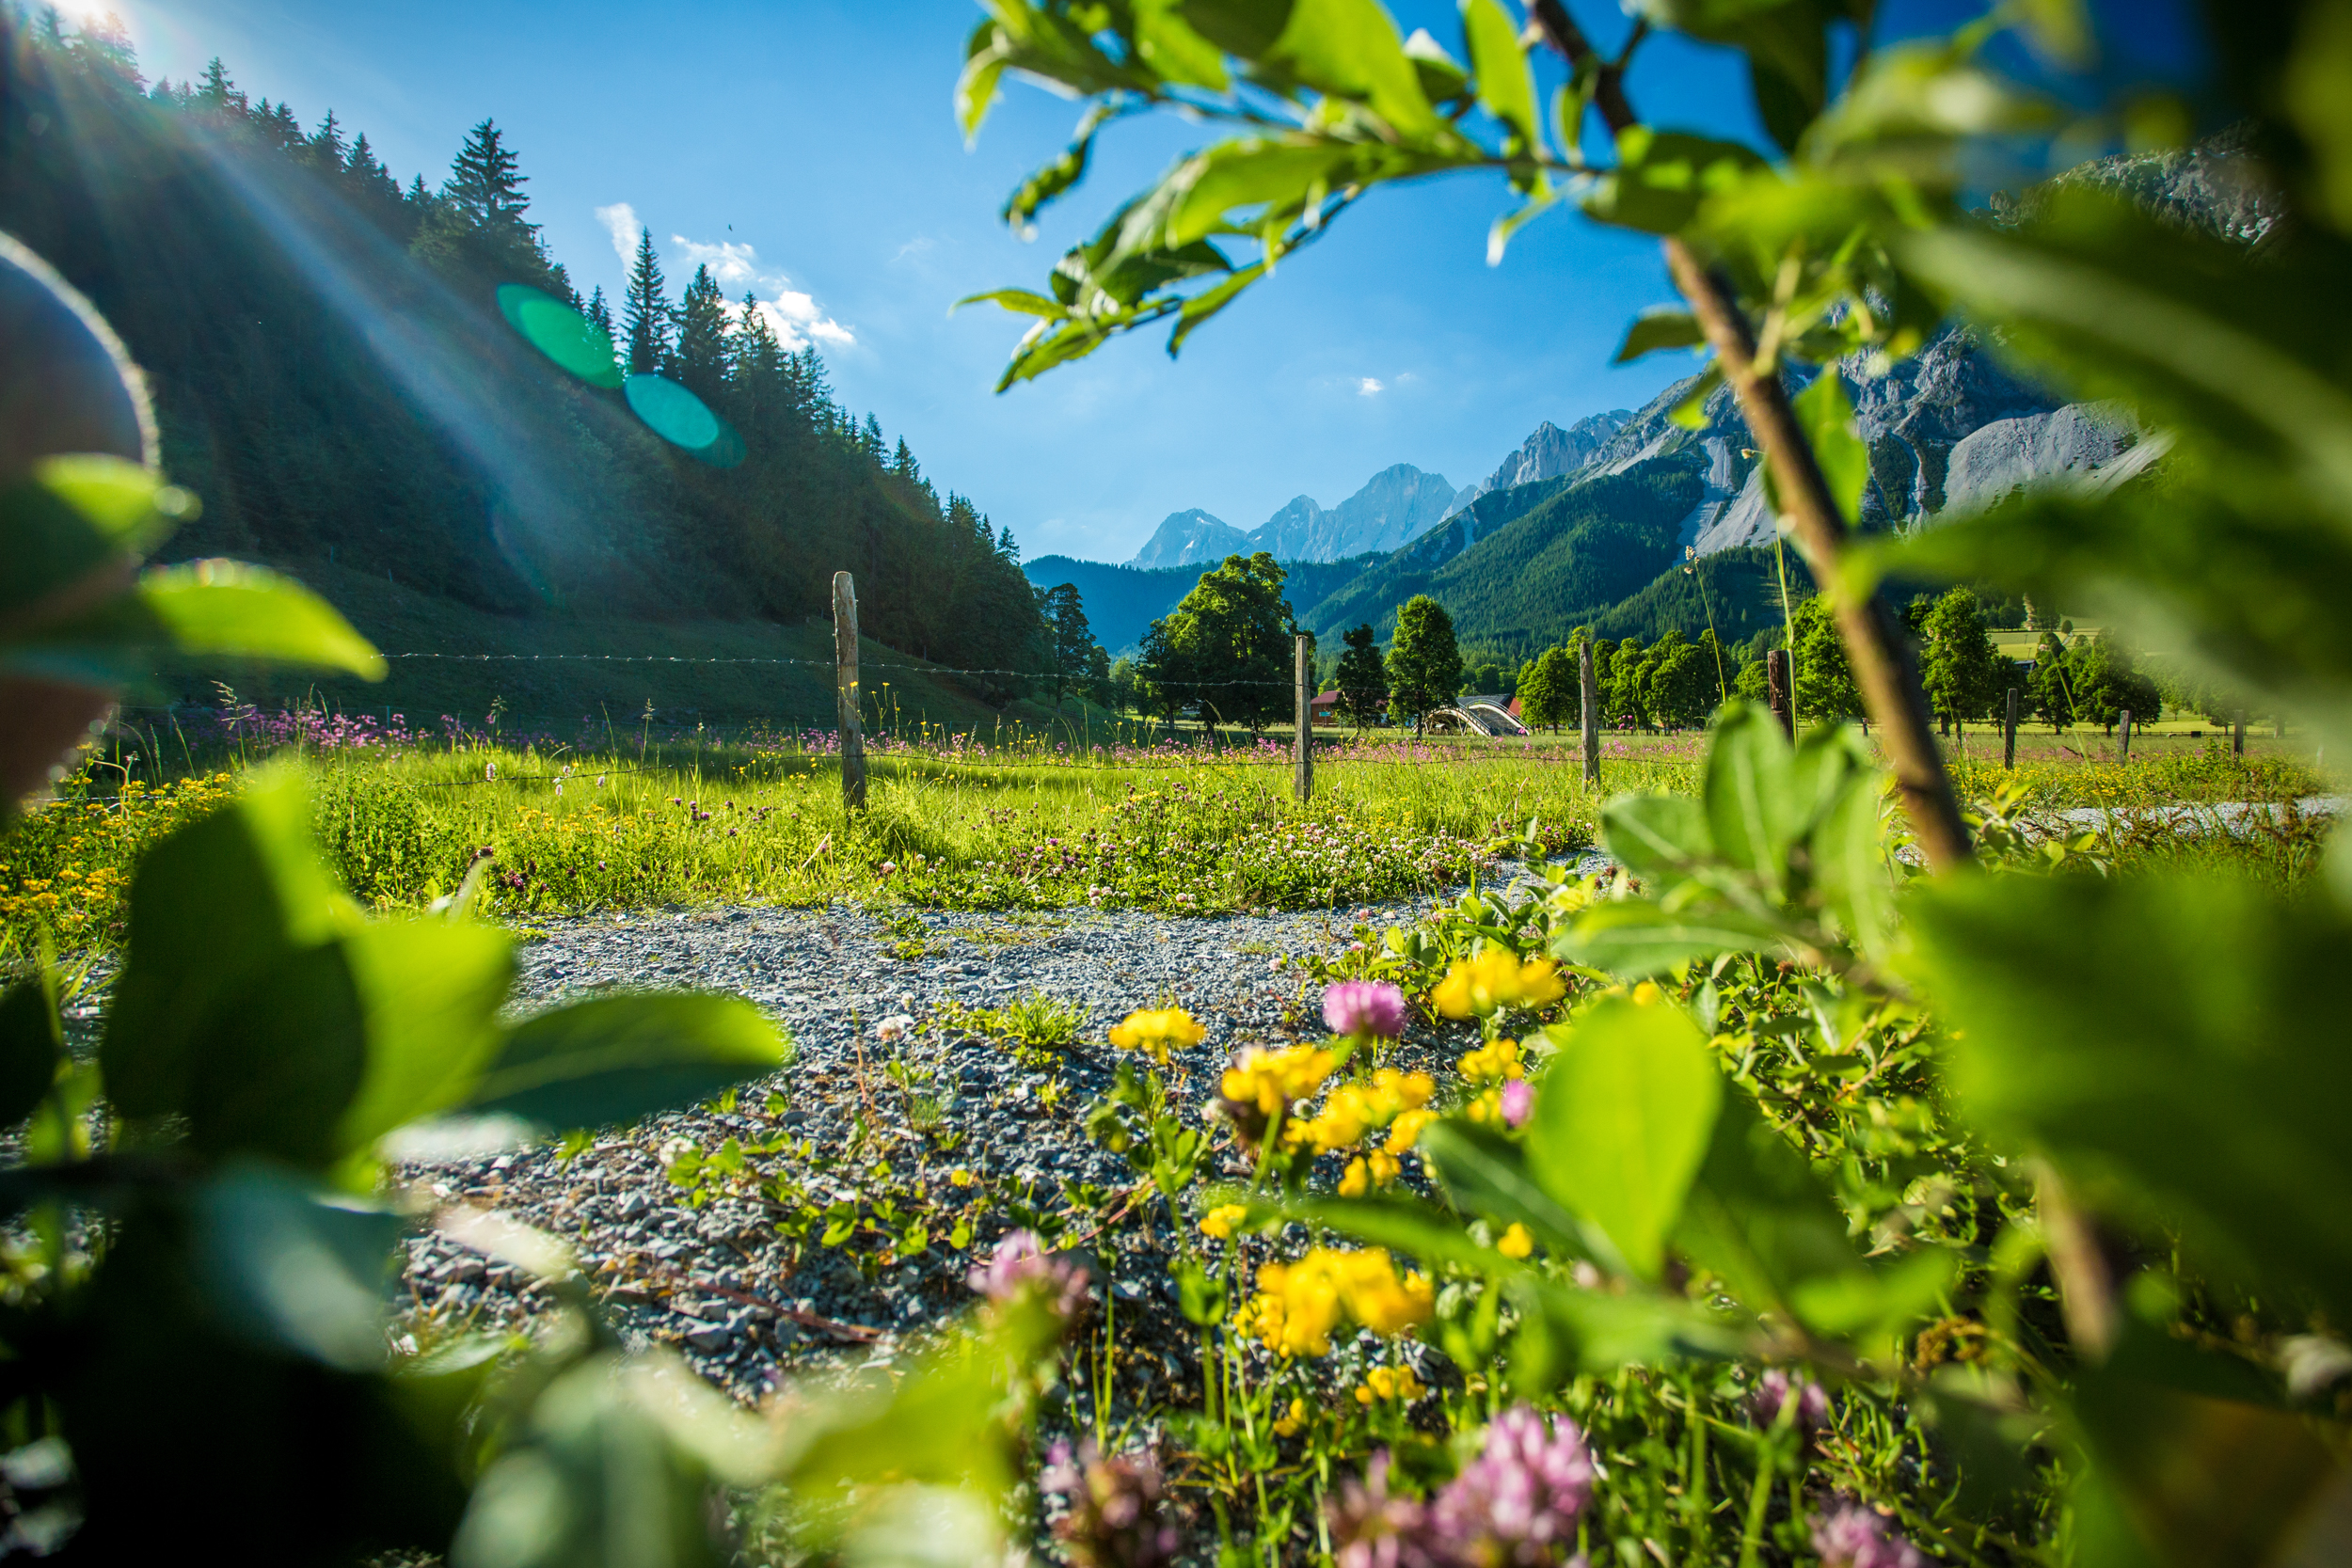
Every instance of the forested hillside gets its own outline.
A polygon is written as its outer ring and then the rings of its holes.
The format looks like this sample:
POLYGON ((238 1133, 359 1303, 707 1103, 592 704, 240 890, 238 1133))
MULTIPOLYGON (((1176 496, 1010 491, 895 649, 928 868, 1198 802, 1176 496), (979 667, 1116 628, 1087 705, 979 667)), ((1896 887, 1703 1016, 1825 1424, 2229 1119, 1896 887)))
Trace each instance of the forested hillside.
POLYGON ((1303 618, 1316 632, 1330 638, 1345 627, 1369 621, 1384 638, 1392 628, 1397 607, 1416 594, 1429 594, 1449 607, 1463 644, 1516 655, 1537 653, 1577 624, 1591 621, 1642 590, 1679 558, 1679 525, 1702 491, 1695 464, 1653 463, 1635 474, 1605 475, 1551 494, 1532 485, 1481 499, 1479 505, 1498 505, 1534 490, 1545 497, 1481 539, 1476 548, 1428 565, 1425 552, 1411 546, 1309 610, 1303 618))
POLYGON ((105 313, 153 383, 168 470, 204 502, 203 518, 173 540, 179 554, 239 553, 293 568, 328 562, 503 614, 586 618, 794 620, 824 610, 834 570, 857 572, 863 629, 892 645, 952 665, 1043 669, 1043 626, 1010 539, 961 496, 941 496, 906 446, 834 402, 816 349, 786 338, 750 298, 728 302, 704 270, 673 300, 648 245, 625 301, 581 298, 531 221, 526 173, 492 120, 473 127, 444 180, 397 179, 357 129, 247 96, 217 61, 199 83, 144 82, 126 44, 101 25, 75 36, 0 11, 0 225, 47 258, 105 313), (622 393, 565 375, 506 325, 494 294, 509 282, 537 287, 611 326, 631 372, 659 373, 693 393, 739 436, 697 456, 663 442, 632 414, 622 393))

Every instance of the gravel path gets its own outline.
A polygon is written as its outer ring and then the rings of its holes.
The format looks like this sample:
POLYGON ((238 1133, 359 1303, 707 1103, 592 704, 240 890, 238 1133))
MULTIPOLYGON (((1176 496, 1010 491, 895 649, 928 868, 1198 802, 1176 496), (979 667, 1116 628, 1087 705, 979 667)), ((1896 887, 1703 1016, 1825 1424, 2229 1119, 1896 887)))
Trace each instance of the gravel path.
MULTIPOLYGON (((622 986, 703 987, 744 993, 790 1029, 797 1052, 787 1070, 740 1091, 734 1111, 665 1115, 566 1157, 553 1147, 441 1159, 413 1148, 401 1172, 445 1200, 499 1209, 567 1239, 625 1335, 673 1342, 712 1381, 753 1400, 788 1371, 883 1362, 973 1300, 962 1275, 1020 1210, 1118 1209, 1137 1180, 1122 1159, 1094 1145, 1082 1123, 1117 1067, 1104 1031, 1132 1009, 1174 1001, 1203 1023, 1208 1037, 1176 1063, 1187 1116, 1205 1103, 1223 1062, 1237 1046, 1320 1037, 1324 1026, 1294 959, 1348 942, 1359 914, 1376 927, 1427 911, 1426 902, 1323 913, 1182 919, 1130 912, 996 914, 734 909, 555 923, 521 952, 520 999, 534 1007, 622 986), (1038 990, 1082 1011, 1075 1042, 1064 1053, 1020 1053, 959 1023, 959 1008, 996 1007, 1038 990), (893 1227, 923 1215, 930 1243, 910 1260, 873 1266, 882 1250, 864 1235, 832 1246, 785 1233, 795 1211, 870 1216, 887 1203, 893 1227), (732 1139, 745 1151, 744 1175, 693 1188, 672 1180, 670 1166, 683 1148, 709 1156, 732 1139), (900 1013, 918 1022, 903 1043, 878 1040, 876 1022, 900 1013), (949 1244, 959 1217, 973 1225, 962 1247, 949 1244)), ((1169 1396, 1188 1383, 1193 1332, 1175 1312, 1166 1213, 1152 1197, 1092 1242, 1121 1248, 1114 1276, 1124 1341, 1154 1346, 1124 1369, 1120 1403, 1169 1396)), ((547 1303, 531 1279, 431 1229, 411 1240, 405 1275, 411 1329, 421 1338, 524 1318, 547 1303)), ((1433 1037, 1405 1042, 1401 1065, 1436 1066, 1460 1049, 1433 1037)), ((1079 1221, 1065 1243, 1089 1239, 1097 1223, 1079 1221)))

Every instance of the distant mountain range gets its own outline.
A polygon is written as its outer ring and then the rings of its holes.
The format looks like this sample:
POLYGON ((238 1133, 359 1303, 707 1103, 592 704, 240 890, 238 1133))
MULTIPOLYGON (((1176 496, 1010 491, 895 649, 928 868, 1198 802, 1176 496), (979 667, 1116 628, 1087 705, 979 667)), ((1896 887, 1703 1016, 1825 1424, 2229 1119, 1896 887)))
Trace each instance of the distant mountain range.
MULTIPOLYGON (((1282 560, 1331 563, 1294 572, 1290 598, 1301 623, 1329 642, 1348 626, 1370 622, 1385 640, 1405 599, 1427 592, 1448 607, 1464 645, 1492 657, 1527 657, 1585 625, 1602 635, 1656 637, 1671 626, 1692 637, 1711 623, 1727 641, 1741 640, 1777 620, 1780 572, 1800 588, 1803 566, 1772 551, 1777 534, 1748 432, 1727 389, 1717 388, 1688 423, 1672 417, 1698 385, 1694 376, 1673 385, 1639 410, 1595 414, 1566 428, 1543 423, 1485 480, 1454 493, 1442 477, 1397 464, 1329 512, 1303 495, 1248 534, 1197 510, 1170 516, 1134 563, 1165 569, 1126 585, 1118 624, 1139 628, 1172 607, 1197 578, 1197 567, 1233 552, 1267 549, 1282 560)), ((1882 375, 1858 361, 1840 366, 1871 469, 1860 510, 1865 531, 1915 526, 1952 510, 1979 507, 2026 483, 2102 466, 2137 445, 2143 432, 2116 405, 2069 402, 2014 374, 1976 331, 1953 326, 1882 375)), ((2219 141, 2188 151, 2107 160, 2065 177, 2104 185, 2173 218, 2242 242, 2260 237, 2275 216, 2233 167, 2233 148, 2219 141)), ((1050 586, 1082 564, 1053 557, 1028 565, 1032 581, 1050 586)))
POLYGON ((1295 497, 1255 530, 1245 532, 1197 508, 1169 515, 1127 565, 1146 569, 1217 563, 1230 554, 1270 553, 1282 562, 1327 562, 1400 547, 1446 515, 1455 505, 1455 490, 1445 478, 1400 462, 1376 474, 1339 506, 1327 510, 1307 494, 1295 497))

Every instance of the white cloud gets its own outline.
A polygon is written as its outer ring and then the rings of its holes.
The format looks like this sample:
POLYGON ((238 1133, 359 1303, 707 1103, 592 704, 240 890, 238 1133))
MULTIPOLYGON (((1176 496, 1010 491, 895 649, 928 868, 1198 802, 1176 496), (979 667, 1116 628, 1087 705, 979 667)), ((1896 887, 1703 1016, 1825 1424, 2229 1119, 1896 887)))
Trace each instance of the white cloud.
POLYGON ((709 266, 713 278, 729 296, 729 311, 740 311, 739 295, 747 291, 759 296, 757 307, 786 349, 797 350, 814 341, 843 347, 855 345, 853 332, 826 314, 807 293, 791 289, 787 275, 761 271, 754 245, 737 242, 702 243, 674 234, 673 244, 692 266, 709 266))
POLYGON ((1357 380, 1357 388, 1359 395, 1366 397, 1375 396, 1386 389, 1384 383, 1374 377, 1361 377, 1357 380))
POLYGON ((614 249, 625 269, 632 266, 643 226, 631 203, 622 202, 596 208, 595 216, 606 229, 612 240, 614 249))

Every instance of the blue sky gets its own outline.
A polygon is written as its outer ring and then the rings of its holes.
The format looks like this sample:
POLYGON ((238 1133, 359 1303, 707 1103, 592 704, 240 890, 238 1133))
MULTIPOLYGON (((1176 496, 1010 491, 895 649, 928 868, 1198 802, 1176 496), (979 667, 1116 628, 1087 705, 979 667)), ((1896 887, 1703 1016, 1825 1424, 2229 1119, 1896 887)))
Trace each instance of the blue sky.
MULTIPOLYGON (((248 94, 289 102, 307 126, 330 106, 405 181, 420 170, 437 186, 467 127, 495 118, 521 157, 537 222, 580 287, 618 294, 624 269, 612 230, 629 214, 651 226, 675 292, 701 259, 720 264, 732 294, 755 287, 818 343, 840 400, 909 440, 934 483, 968 494, 1030 554, 1125 560, 1168 512, 1197 506, 1249 529, 1300 492, 1334 505, 1384 466, 1406 461, 1463 484, 1485 475, 1538 423, 1640 404, 1692 365, 1679 354, 1613 371, 1607 363, 1628 318, 1670 294, 1652 243, 1558 214, 1524 230, 1499 268, 1485 263, 1486 230, 1508 195, 1498 182, 1456 181, 1378 194, 1191 342, 1178 362, 1140 335, 1000 397, 990 389, 1023 324, 988 307, 948 313, 956 297, 1008 283, 1038 288, 1058 254, 1201 135, 1174 120, 1131 124, 1104 149, 1087 183, 1023 244, 994 215, 1009 189, 1066 141, 1075 106, 1015 84, 971 150, 951 121, 948 100, 977 8, 965 0, 675 0, 656 7, 606 1, 406 0, 396 6, 304 0, 99 0, 129 24, 148 76, 188 77, 217 53, 248 94)), ((1667 40, 1650 44, 1631 88, 1648 116, 1694 128, 1750 134, 1745 86, 1727 55, 1667 40)), ((1406 27, 1423 25, 1460 53, 1453 5, 1391 2, 1406 27)), ((1613 4, 1571 0, 1595 31, 1613 37, 1626 25, 1613 4)))

